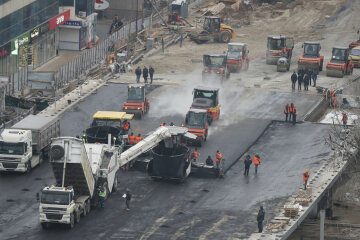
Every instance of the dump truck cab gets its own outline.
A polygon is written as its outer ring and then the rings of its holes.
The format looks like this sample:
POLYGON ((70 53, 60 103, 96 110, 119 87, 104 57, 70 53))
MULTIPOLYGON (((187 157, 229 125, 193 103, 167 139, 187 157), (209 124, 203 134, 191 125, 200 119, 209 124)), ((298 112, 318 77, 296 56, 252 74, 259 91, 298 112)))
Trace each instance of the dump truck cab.
POLYGON ((229 78, 230 77, 230 73, 228 69, 227 68, 227 58, 225 54, 214 54, 211 53, 203 55, 203 63, 202 80, 206 80, 210 78, 220 79, 222 81, 229 78))
POLYGON ((246 70, 248 69, 250 60, 248 55, 249 51, 247 49, 247 45, 244 43, 228 43, 227 62, 227 67, 230 72, 238 72, 241 70, 246 70))
POLYGON ((319 42, 305 42, 302 46, 304 50, 303 55, 299 57, 298 62, 298 69, 304 70, 307 71, 307 70, 312 71, 322 71, 323 67, 323 62, 324 58, 325 57, 320 55, 321 46, 319 42))
POLYGON ((185 125, 188 129, 189 132, 197 136, 196 141, 193 143, 199 146, 203 145, 202 144, 202 141, 206 141, 207 140, 208 130, 208 115, 207 110, 203 109, 198 109, 192 108, 194 109, 190 109, 186 115, 185 121, 185 125))
POLYGON ((144 84, 132 84, 128 86, 128 96, 127 100, 123 105, 123 111, 129 114, 133 114, 138 116, 141 118, 146 113, 147 113, 150 107, 150 101, 146 96, 146 88, 144 84))
POLYGON ((192 105, 189 109, 203 109, 207 111, 207 116, 208 124, 211 125, 212 121, 217 120, 220 116, 220 106, 218 98, 219 98, 219 89, 217 88, 198 87, 194 89, 193 94, 193 101, 192 105))
POLYGON ((267 43, 266 62, 268 64, 277 64, 277 62, 280 57, 284 57, 284 56, 290 60, 292 56, 292 52, 294 45, 294 43, 293 38, 288 37, 284 36, 279 36, 269 35, 267 39, 267 43))
POLYGON ((103 111, 97 111, 93 116, 93 120, 91 124, 90 128, 86 129, 86 135, 87 143, 101 143, 106 144, 108 141, 108 134, 111 134, 111 136, 116 138, 115 144, 117 145, 121 144, 122 138, 119 136, 124 136, 126 139, 127 131, 123 127, 123 122, 133 119, 134 114, 128 114, 125 112, 103 111))
POLYGON ((343 77, 344 75, 348 75, 352 74, 354 66, 354 64, 351 60, 349 55, 350 51, 349 48, 345 47, 333 47, 331 60, 327 63, 326 68, 326 75, 328 76, 343 77))
POLYGON ((351 60, 354 64, 354 68, 355 67, 359 68, 360 66, 360 44, 359 46, 352 48, 350 52, 350 56, 351 60))

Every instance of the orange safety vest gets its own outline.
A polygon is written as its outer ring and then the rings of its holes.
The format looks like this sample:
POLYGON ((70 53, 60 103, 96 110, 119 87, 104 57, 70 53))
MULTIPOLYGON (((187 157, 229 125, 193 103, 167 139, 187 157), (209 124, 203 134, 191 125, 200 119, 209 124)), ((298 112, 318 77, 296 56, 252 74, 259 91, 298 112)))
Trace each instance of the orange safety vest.
POLYGON ((220 162, 222 158, 222 154, 220 153, 216 153, 216 154, 215 158, 216 162, 220 162))
POLYGON ((129 138, 129 143, 131 144, 135 144, 135 136, 134 135, 130 135, 129 138))
POLYGON ((291 107, 290 105, 289 108, 289 112, 292 113, 294 112, 295 106, 291 107))
POLYGON ((198 158, 198 154, 195 150, 193 153, 194 153, 194 159, 197 159, 198 158))
POLYGON ((285 106, 285 108, 284 113, 287 114, 289 113, 289 109, 290 107, 289 106, 285 106))
POLYGON ((343 117, 342 119, 345 123, 347 120, 347 115, 345 114, 343 114, 343 117))
POLYGON ((254 157, 254 165, 260 165, 261 163, 261 162, 260 158, 256 157, 255 155, 254 157))
POLYGON ((123 129, 128 130, 129 130, 130 124, 128 122, 124 122, 123 125, 123 129))
POLYGON ((303 180, 306 181, 308 181, 309 177, 309 173, 308 175, 305 171, 303 175, 303 180))
POLYGON ((141 135, 140 137, 136 137, 136 143, 140 142, 142 139, 141 135))

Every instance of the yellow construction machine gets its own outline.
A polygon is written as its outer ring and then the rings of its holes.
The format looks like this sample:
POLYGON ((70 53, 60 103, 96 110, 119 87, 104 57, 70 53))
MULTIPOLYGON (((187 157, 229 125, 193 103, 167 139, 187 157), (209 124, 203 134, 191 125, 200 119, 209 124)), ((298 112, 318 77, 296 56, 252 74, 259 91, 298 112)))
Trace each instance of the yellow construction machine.
POLYGON ((226 43, 230 42, 230 40, 236 37, 236 35, 233 29, 229 26, 221 23, 221 22, 219 17, 211 16, 207 16, 204 20, 204 24, 202 29, 201 30, 197 29, 191 30, 189 34, 190 39, 198 43, 204 43, 212 39, 217 42, 226 43))

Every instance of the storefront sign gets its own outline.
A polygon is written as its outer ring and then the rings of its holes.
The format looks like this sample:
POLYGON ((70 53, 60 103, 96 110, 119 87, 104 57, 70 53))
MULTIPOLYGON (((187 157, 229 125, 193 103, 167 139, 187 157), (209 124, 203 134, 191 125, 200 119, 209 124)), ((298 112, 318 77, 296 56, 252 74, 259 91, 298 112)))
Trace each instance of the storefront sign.
POLYGON ((76 21, 70 20, 66 22, 62 25, 74 26, 78 26, 81 27, 82 25, 82 21, 76 21))
POLYGON ((8 42, 8 43, 0 47, 0 58, 6 57, 6 56, 10 54, 11 50, 11 42, 8 42))
POLYGON ((16 40, 11 41, 11 53, 12 55, 16 55, 18 54, 18 50, 21 46, 25 45, 30 42, 30 32, 27 32, 15 39, 16 40))
POLYGON ((49 30, 51 30, 55 28, 60 25, 64 24, 66 22, 70 19, 70 9, 62 13, 51 19, 50 20, 50 25, 49 30))
POLYGON ((33 29, 31 32, 30 30, 30 35, 31 41, 32 41, 39 37, 39 28, 37 28, 33 29))

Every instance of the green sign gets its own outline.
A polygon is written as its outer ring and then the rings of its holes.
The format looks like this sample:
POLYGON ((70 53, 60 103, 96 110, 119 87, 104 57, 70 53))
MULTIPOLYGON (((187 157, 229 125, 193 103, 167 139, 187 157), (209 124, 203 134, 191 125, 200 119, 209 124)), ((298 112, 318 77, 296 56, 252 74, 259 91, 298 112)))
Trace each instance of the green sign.
POLYGON ((16 55, 18 54, 18 50, 21 46, 25 45, 30 42, 30 32, 27 32, 17 38, 11 41, 11 55, 16 55))

